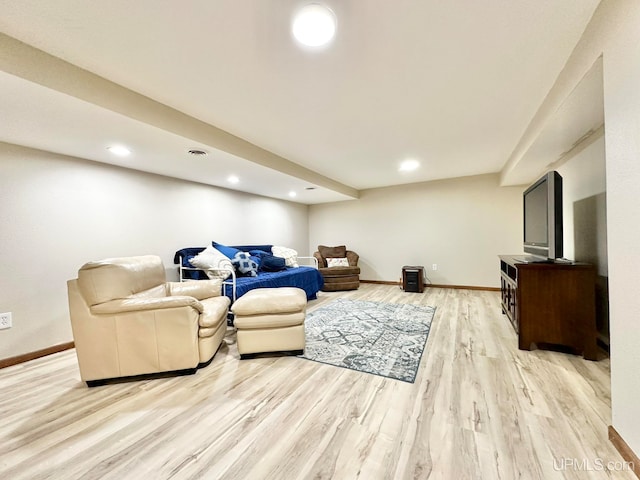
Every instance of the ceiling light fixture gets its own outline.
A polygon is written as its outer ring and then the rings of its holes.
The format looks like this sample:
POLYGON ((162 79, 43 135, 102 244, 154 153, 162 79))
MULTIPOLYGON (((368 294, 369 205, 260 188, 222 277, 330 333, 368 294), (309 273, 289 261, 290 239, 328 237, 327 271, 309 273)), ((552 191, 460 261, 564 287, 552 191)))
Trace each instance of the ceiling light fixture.
POLYGON ((238 177, 234 175, 230 175, 227 179, 228 182, 234 184, 235 184, 239 183, 239 179, 238 177))
POLYGON ((289 195, 289 197, 293 198, 297 196, 296 192, 294 191, 290 191, 288 195, 289 195))
POLYGON ((399 170, 401 172, 408 172, 413 171, 419 168, 420 164, 417 160, 411 159, 403 161, 400 165, 399 170))
POLYGON ((131 154, 131 150, 124 146, 120 145, 115 145, 113 146, 107 147, 107 150, 111 153, 118 156, 123 157, 127 156, 131 154))
POLYGON ((319 47, 328 44, 335 35, 337 20, 332 10, 325 6, 317 3, 312 3, 303 7, 297 11, 293 18, 292 25, 292 32, 295 39, 303 45, 311 47, 319 47))

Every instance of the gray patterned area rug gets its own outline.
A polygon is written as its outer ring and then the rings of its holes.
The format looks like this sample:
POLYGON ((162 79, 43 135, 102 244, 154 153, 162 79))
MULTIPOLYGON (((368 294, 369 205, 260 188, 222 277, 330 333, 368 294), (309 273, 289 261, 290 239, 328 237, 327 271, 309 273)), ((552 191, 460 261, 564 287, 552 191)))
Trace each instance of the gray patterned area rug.
POLYGON ((306 343, 303 357, 315 361, 413 383, 415 379, 435 311, 435 307, 404 304, 396 304, 345 299, 337 299, 328 304, 308 313, 305 321, 306 343))

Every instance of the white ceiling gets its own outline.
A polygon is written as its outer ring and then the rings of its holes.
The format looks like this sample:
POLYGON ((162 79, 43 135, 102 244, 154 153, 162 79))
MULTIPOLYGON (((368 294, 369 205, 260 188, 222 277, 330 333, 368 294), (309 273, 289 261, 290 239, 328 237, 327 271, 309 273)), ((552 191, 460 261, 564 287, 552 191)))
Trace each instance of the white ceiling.
MULTIPOLYGON (((251 154, 241 155, 211 137, 196 136, 111 107, 108 99, 96 103, 73 93, 74 85, 62 89, 35 78, 0 71, 0 87, 2 92, 0 140, 93 160, 227 187, 226 178, 231 172, 242 178, 236 189, 286 199, 290 189, 299 193, 293 201, 312 204, 354 198, 361 189, 494 172, 502 169, 580 37, 599 0, 462 0, 326 1, 338 18, 337 35, 330 47, 316 51, 303 50, 291 39, 289 25, 292 12, 306 1, 282 0, 278 2, 223 0, 158 1, 154 0, 91 2, 84 0, 0 0, 0 32, 246 141, 274 155, 275 161, 259 163, 251 154), (112 142, 129 144, 135 153, 125 160, 110 158, 104 147, 112 142), (398 173, 398 163, 407 158, 417 158, 423 166, 415 173, 398 173), (210 155, 196 158, 185 153, 189 148, 204 148, 210 155)), ((513 177, 512 183, 529 183, 540 170, 531 168, 531 173, 513 177)))

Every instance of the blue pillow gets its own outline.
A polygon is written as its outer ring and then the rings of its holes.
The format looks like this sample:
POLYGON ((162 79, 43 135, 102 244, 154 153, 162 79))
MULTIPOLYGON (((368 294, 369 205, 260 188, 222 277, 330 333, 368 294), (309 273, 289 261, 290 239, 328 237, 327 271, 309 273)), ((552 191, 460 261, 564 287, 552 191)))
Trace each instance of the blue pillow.
POLYGON ((261 250, 250 250, 249 253, 251 259, 258 264, 259 271, 262 263, 262 258, 265 256, 271 256, 271 254, 261 250))
POLYGON ((232 263, 237 272, 238 272, 244 276, 249 276, 253 277, 257 276, 258 266, 250 257, 248 253, 243 252, 239 252, 232 258, 232 263))
POLYGON ((287 269, 286 268, 285 260, 284 258, 272 256, 272 255, 262 255, 261 260, 260 269, 264 271, 275 272, 287 269))
POLYGON ((236 254, 243 251, 236 248, 227 246, 222 244, 220 244, 214 241, 211 245, 230 259, 233 259, 236 254))

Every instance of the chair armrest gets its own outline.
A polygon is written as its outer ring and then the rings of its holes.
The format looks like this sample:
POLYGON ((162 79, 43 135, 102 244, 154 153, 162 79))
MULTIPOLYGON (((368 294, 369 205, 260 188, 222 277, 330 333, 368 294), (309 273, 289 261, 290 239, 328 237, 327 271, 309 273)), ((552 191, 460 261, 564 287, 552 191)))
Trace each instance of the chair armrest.
POLYGON ((164 309, 184 307, 192 307, 200 313, 204 312, 204 307, 196 298, 189 296, 171 296, 169 297, 147 298, 135 298, 119 299, 92 306, 91 313, 96 314, 115 314, 139 311, 164 309))
POLYGON ((218 279, 212 280, 203 280, 188 282, 167 282, 167 294, 170 296, 189 296, 200 300, 221 295, 222 280, 218 279))
POLYGON ((313 255, 317 262, 320 268, 321 267, 327 267, 327 266, 326 262, 318 251, 315 251, 313 255))
POLYGON ((357 266, 359 258, 359 255, 353 251, 347 250, 346 253, 346 257, 350 266, 357 266))

